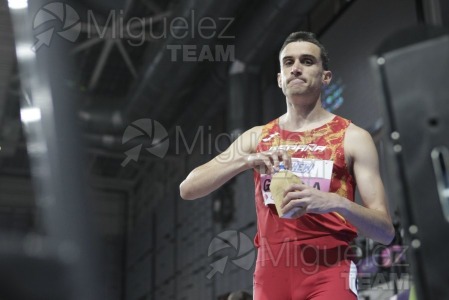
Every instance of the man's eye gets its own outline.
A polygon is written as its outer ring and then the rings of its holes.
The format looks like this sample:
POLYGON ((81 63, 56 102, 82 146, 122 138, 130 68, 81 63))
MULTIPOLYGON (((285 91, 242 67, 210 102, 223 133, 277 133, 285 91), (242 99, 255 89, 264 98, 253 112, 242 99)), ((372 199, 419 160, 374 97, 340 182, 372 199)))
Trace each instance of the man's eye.
POLYGON ((305 59, 303 62, 303 64, 308 65, 312 65, 313 63, 314 62, 310 59, 305 59))
POLYGON ((285 61, 285 65, 291 65, 292 63, 292 61, 288 60, 289 61, 285 61))

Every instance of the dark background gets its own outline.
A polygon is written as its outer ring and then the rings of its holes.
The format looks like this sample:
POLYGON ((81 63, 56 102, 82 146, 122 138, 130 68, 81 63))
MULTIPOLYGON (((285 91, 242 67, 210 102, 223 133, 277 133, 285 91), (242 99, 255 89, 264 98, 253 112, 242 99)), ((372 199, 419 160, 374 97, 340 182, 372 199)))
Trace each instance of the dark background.
MULTIPOLYGON (((278 51, 289 32, 303 30, 314 31, 328 49, 334 79, 323 105, 328 109, 351 120, 372 133, 382 155, 382 145, 378 134, 383 122, 380 88, 375 81, 370 59, 383 40, 394 32, 421 23, 448 26, 449 8, 446 1, 383 0, 227 1, 97 0, 65 2, 78 14, 81 33, 74 43, 66 41, 56 34, 65 31, 65 19, 54 19, 33 30, 35 35, 53 27, 55 31, 51 45, 41 47, 38 58, 62 43, 63 55, 49 59, 43 69, 55 70, 64 68, 65 63, 71 66, 70 72, 63 72, 53 83, 66 90, 70 97, 54 96, 55 111, 67 101, 74 119, 56 118, 55 128, 65 128, 65 122, 73 122, 76 134, 58 138, 68 140, 80 149, 76 156, 50 156, 56 167, 65 165, 55 160, 72 160, 81 170, 79 178, 67 176, 68 180, 82 179, 88 215, 72 222, 88 223, 87 229, 101 244, 101 289, 105 299, 139 300, 148 299, 213 299, 235 290, 252 291, 252 268, 246 271, 230 261, 242 253, 232 248, 208 255, 209 246, 214 237, 226 230, 242 232, 252 239, 256 231, 252 172, 245 172, 211 195, 196 201, 181 201, 178 185, 192 169, 224 150, 232 138, 254 125, 263 124, 285 112, 285 99, 276 82, 276 75, 279 70, 278 51), (184 39, 175 38, 169 24, 177 17, 187 20, 189 33, 184 39), (200 18, 207 19, 218 27, 212 38, 201 38, 197 31, 200 18), (217 273, 212 279, 206 278, 214 261, 230 254, 224 274, 217 273), (198 50, 192 55, 182 56, 181 49, 174 58, 169 50, 173 46, 198 50), (132 18, 145 21, 145 38, 141 37, 142 27, 126 28, 132 18), (199 61, 201 50, 210 50, 214 58, 199 61), (216 45, 231 52, 230 56, 217 56, 216 45), (121 21, 126 25, 114 33, 111 29, 121 21), (219 32, 231 37, 224 39, 219 32), (65 58, 62 64, 57 57, 65 58)), ((51 235, 38 184, 33 186, 31 160, 27 150, 27 135, 20 119, 20 104, 27 92, 20 84, 21 74, 16 54, 12 20, 7 0, 0 1, 0 231, 26 238, 32 234, 51 235)), ((360 237, 356 242, 363 256, 369 255, 377 244, 360 237)), ((371 293, 371 299, 383 299, 394 292, 392 288, 383 288, 371 293)), ((396 201, 389 200, 390 211, 399 227, 396 201)), ((43 6, 32 7, 30 21, 43 6)), ((366 292, 377 289, 375 284, 362 287, 366 292)), ((46 130, 41 138, 50 138, 51 132, 46 130)), ((60 171, 71 175, 70 170, 61 167, 60 171)))

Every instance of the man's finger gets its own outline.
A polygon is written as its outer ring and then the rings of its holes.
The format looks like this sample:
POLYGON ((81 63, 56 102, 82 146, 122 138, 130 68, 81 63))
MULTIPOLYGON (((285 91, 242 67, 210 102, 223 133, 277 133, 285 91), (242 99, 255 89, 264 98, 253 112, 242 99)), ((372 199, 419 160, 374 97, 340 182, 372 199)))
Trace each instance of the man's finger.
POLYGON ((296 202, 297 203, 303 200, 304 198, 309 196, 309 195, 304 193, 304 192, 296 190, 294 190, 285 194, 281 204, 281 207, 285 207, 286 205, 292 201, 296 202))
POLYGON ((283 152, 282 150, 282 160, 284 163, 284 165, 285 169, 290 170, 292 165, 291 161, 291 157, 288 153, 288 152, 284 150, 283 152))
POLYGON ((293 184, 288 187, 287 188, 284 192, 284 198, 288 193, 297 191, 301 191, 305 190, 308 186, 304 184, 293 184))
POLYGON ((272 153, 271 158, 273 161, 273 167, 276 171, 279 170, 279 166, 280 160, 279 162, 280 153, 277 151, 276 151, 272 153))
POLYGON ((272 172, 272 170, 273 166, 271 161, 269 157, 263 156, 262 159, 263 162, 267 170, 266 169, 266 174, 271 174, 272 172))
POLYGON ((286 204, 284 206, 282 209, 282 213, 285 214, 291 210, 294 209, 305 210, 306 206, 306 205, 302 199, 297 199, 299 200, 292 200, 286 204))

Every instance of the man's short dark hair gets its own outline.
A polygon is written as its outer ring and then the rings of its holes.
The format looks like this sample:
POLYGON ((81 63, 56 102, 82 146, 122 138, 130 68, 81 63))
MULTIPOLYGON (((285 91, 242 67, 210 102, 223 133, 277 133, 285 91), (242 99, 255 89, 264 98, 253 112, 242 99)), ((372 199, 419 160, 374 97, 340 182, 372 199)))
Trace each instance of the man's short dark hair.
POLYGON ((300 31, 298 32, 294 32, 289 35, 284 42, 280 50, 279 55, 286 46, 290 43, 303 41, 312 43, 316 45, 320 48, 321 55, 320 56, 324 70, 329 70, 329 60, 327 52, 325 48, 318 40, 313 33, 304 31, 300 31))

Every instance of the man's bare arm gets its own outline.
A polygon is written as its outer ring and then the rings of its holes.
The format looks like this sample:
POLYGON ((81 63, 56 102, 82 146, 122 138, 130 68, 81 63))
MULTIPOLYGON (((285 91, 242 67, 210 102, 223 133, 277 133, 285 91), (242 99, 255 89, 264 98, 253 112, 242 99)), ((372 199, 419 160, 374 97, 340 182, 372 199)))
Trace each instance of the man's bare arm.
POLYGON ((342 204, 337 211, 341 214, 365 236, 384 244, 388 244, 394 239, 394 230, 387 206, 384 188, 379 172, 379 163, 377 151, 371 137, 368 132, 353 125, 348 129, 345 144, 346 147, 350 147, 351 156, 353 157, 353 167, 354 173, 363 204, 362 206, 343 198, 342 204))
POLYGON ((180 193, 182 198, 188 200, 196 199, 207 195, 217 189, 233 177, 243 171, 249 168, 248 163, 248 155, 255 151, 258 137, 262 129, 254 127, 243 134, 232 143, 229 148, 208 162, 194 169, 180 185, 180 193))
POLYGON ((287 152, 281 150, 260 152, 256 153, 256 149, 262 129, 262 126, 251 128, 234 141, 228 149, 210 161, 194 169, 180 185, 180 193, 182 198, 188 200, 196 199, 207 195, 220 187, 229 180, 243 171, 253 168, 259 169, 268 174, 279 167, 281 160, 285 163, 286 168, 291 167, 291 159, 287 152))

